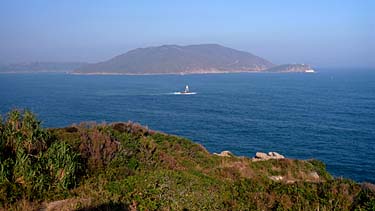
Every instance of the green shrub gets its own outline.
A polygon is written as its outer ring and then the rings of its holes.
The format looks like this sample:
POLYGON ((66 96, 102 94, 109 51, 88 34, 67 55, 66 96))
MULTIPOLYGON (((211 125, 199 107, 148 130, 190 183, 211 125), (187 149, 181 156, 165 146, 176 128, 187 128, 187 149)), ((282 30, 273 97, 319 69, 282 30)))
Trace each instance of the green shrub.
POLYGON ((46 152, 43 157, 44 158, 43 163, 49 173, 51 180, 51 185, 63 190, 75 186, 78 180, 79 174, 81 169, 81 165, 79 162, 79 157, 78 153, 74 152, 69 145, 63 142, 55 142, 50 146, 46 152))
POLYGON ((14 110, 9 113, 7 118, 4 123, 1 123, 0 132, 2 153, 0 155, 0 189, 7 197, 0 200, 23 198, 32 199, 44 198, 49 193, 54 193, 58 191, 65 190, 76 185, 78 180, 80 170, 80 166, 78 153, 74 152, 68 144, 56 141, 55 137, 48 131, 42 128, 41 124, 31 112, 25 111, 14 110))

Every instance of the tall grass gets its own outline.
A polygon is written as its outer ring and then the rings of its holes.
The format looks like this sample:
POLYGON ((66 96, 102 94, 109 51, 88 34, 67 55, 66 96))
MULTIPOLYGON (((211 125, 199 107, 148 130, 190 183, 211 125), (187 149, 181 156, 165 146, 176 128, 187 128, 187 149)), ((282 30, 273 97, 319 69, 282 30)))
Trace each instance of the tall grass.
POLYGON ((44 195, 67 189, 72 186, 76 185, 78 179, 77 172, 79 172, 81 165, 79 161, 79 154, 73 151, 67 143, 56 141, 55 137, 48 131, 41 127, 41 122, 36 119, 35 115, 28 111, 12 110, 7 116, 5 120, 1 120, 0 129, 0 145, 1 149, 0 156, 0 202, 6 202, 10 200, 16 200, 20 198, 35 199, 42 198, 44 195))

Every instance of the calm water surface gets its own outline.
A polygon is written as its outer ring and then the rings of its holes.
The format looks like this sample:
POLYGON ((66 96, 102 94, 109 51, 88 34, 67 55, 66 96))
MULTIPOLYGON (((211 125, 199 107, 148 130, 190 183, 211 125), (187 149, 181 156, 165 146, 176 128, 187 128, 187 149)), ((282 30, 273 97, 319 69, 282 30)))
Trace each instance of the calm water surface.
POLYGON ((11 108, 28 108, 38 114, 44 126, 51 127, 65 126, 83 121, 107 122, 132 120, 148 126, 153 129, 183 136, 203 144, 210 152, 229 150, 238 155, 253 156, 258 151, 276 151, 288 157, 302 159, 316 158, 325 162, 329 171, 334 175, 346 177, 361 181, 375 182, 375 87, 375 71, 354 71, 320 72, 316 74, 241 74, 138 76, 91 76, 60 74, 0 74, 0 114, 5 115, 11 108), (197 95, 174 95, 173 92, 183 90, 186 83, 197 95))

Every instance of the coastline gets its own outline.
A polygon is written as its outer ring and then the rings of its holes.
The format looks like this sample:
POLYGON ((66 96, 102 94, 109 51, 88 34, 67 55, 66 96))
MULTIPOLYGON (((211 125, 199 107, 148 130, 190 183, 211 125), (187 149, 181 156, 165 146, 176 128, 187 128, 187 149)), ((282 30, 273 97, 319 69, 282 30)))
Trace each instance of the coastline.
POLYGON ((42 73, 40 74, 53 73, 70 74, 70 71, 0 71, 0 74, 35 74, 42 73))
MULTIPOLYGON (((219 74, 229 74, 248 73, 255 73, 253 74, 260 73, 267 73, 265 74, 272 73, 310 73, 312 72, 296 71, 282 71, 278 72, 258 71, 212 71, 209 71, 205 72, 193 72, 183 73, 179 72, 163 73, 111 73, 103 72, 83 73, 71 72, 67 72, 67 74, 76 75, 126 75, 133 76, 152 75, 190 75, 219 74)), ((313 72, 316 73, 316 72, 317 71, 313 72)))
POLYGON ((160 73, 120 73, 100 72, 83 73, 79 72, 69 72, 66 74, 77 75, 136 75, 134 76, 141 75, 188 75, 207 74, 221 74, 240 73, 262 73, 262 71, 197 71, 195 72, 180 72, 160 73))
POLYGON ((35 74, 42 73, 40 74, 51 73, 57 73, 73 75, 120 75, 139 76, 146 75, 144 76, 151 75, 190 75, 211 74, 227 74, 248 73, 305 73, 309 74, 318 72, 315 70, 309 71, 311 70, 297 71, 280 71, 274 72, 272 71, 262 70, 244 71, 240 70, 238 71, 203 71, 181 72, 173 72, 165 73, 161 72, 157 73, 130 73, 108 72, 91 72, 83 73, 85 72, 63 71, 0 71, 0 74, 35 74))

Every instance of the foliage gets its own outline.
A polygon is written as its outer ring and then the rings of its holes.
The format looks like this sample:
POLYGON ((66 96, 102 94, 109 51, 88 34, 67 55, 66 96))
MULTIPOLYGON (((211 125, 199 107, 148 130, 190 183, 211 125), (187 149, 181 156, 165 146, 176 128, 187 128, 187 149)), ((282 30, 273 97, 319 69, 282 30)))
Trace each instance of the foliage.
POLYGON ((27 111, 14 110, 9 113, 6 119, 0 121, 0 204, 5 209, 40 210, 49 201, 63 199, 55 210, 71 209, 84 210, 215 210, 375 210, 375 189, 373 184, 360 185, 350 180, 333 178, 326 170, 324 163, 314 160, 303 161, 286 159, 255 162, 245 157, 223 157, 212 155, 202 146, 183 138, 153 131, 132 122, 107 124, 84 123, 65 128, 43 129, 33 114, 27 111), (283 178, 279 181, 271 180, 275 176, 283 178))
POLYGON ((14 110, 9 113, 5 122, 1 124, 1 136, 0 177, 0 190, 1 194, 0 203, 10 202, 21 198, 34 199, 39 199, 56 192, 62 191, 75 186, 79 175, 78 173, 80 168, 79 158, 79 154, 73 151, 67 143, 57 141, 53 135, 41 127, 40 123, 31 112, 14 110))
POLYGON ((83 124, 81 124, 78 129, 81 137, 80 140, 79 151, 82 157, 87 160, 87 164, 88 170, 92 171, 104 168, 115 156, 115 154, 118 150, 119 142, 109 135, 105 127, 98 126, 98 127, 87 126, 83 124))

